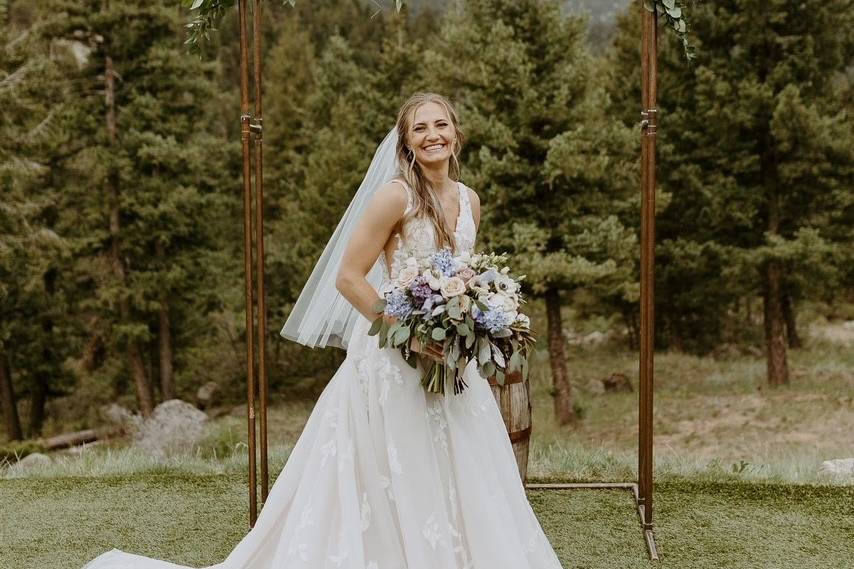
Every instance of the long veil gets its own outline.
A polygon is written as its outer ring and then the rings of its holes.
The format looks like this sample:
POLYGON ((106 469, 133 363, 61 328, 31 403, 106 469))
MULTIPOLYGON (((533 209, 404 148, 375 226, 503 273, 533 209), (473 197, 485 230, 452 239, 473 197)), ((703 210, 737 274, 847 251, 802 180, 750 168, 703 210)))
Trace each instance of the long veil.
MULTIPOLYGON (((335 283, 343 254, 358 221, 376 190, 400 172, 396 152, 398 138, 396 125, 387 134, 376 150, 371 163, 363 180, 322 253, 279 335, 310 347, 335 346, 346 350, 355 324, 361 315, 337 290, 335 283)), ((379 258, 366 276, 368 282, 377 289, 382 282, 382 269, 379 258)))

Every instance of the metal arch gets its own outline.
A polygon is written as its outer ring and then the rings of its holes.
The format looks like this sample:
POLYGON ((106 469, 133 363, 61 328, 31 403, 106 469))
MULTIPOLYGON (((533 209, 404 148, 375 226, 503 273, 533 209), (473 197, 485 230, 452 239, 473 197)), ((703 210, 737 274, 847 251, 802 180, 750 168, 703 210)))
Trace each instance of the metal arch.
POLYGON ((249 53, 247 25, 247 0, 238 0, 240 43, 240 68, 242 163, 246 335, 247 413, 249 457, 249 523, 252 528, 257 520, 257 480, 255 402, 256 404, 255 345, 257 335, 258 350, 257 357, 260 412, 259 419, 260 441, 261 501, 266 501, 269 487, 267 430, 268 388, 266 358, 266 297, 264 284, 263 159, 261 32, 261 0, 253 0, 252 40, 253 44, 254 114, 250 114, 249 71, 249 53), (256 273, 253 275, 253 224, 255 231, 255 247, 256 273), (257 333, 255 327, 255 288, 257 284, 257 333), (252 220, 253 197, 255 206, 254 225, 252 220), (254 193, 253 188, 253 162, 254 166, 254 193))
MULTIPOLYGON (((526 483, 525 489, 626 489, 632 491, 650 559, 659 560, 654 536, 653 515, 653 461, 654 323, 654 278, 657 99, 657 14, 643 8, 643 0, 637 0, 641 5, 642 22, 641 43, 642 96, 641 147, 641 257, 639 399, 638 482, 544 484, 526 483)), ((260 431, 261 485, 262 502, 266 500, 268 489, 267 425, 266 312, 264 276, 262 132, 261 0, 253 0, 253 67, 255 94, 254 115, 250 114, 248 62, 249 57, 246 4, 250 0, 238 0, 240 42, 241 132, 243 158, 244 254, 246 317, 247 413, 249 440, 249 469, 250 527, 254 526, 257 516, 256 444, 255 403, 256 399, 254 305, 252 255, 252 146, 249 141, 254 139, 255 223, 255 244, 258 302, 258 374, 260 398, 260 431)))

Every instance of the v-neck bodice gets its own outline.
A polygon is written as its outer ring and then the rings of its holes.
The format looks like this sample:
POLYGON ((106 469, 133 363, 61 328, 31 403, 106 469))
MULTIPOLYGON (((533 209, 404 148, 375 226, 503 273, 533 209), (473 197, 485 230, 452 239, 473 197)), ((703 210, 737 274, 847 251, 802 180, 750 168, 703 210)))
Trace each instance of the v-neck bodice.
MULTIPOLYGON (((419 259, 426 258, 437 250, 435 231, 431 222, 425 217, 410 217, 396 236, 396 248, 392 257, 390 268, 386 262, 386 254, 384 249, 380 256, 380 262, 383 269, 383 281, 384 285, 395 278, 406 258, 411 256, 419 259)), ((466 251, 471 253, 476 239, 476 229, 474 221, 467 187, 462 182, 458 182, 459 190, 459 207, 454 234, 456 245, 455 255, 466 251)), ((405 214, 409 212, 414 205, 412 189, 405 182, 401 182, 407 193, 407 203, 405 214)))

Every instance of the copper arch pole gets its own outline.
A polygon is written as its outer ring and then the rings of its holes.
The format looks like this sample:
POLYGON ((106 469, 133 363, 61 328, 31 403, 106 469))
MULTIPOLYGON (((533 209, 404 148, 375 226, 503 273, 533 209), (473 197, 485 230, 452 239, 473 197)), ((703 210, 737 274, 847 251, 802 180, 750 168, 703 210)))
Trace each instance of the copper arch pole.
POLYGON ((654 536, 653 517, 653 432, 654 344, 654 278, 656 154, 655 139, 657 124, 656 96, 657 92, 657 14, 643 8, 643 0, 638 0, 641 5, 642 21, 641 44, 642 105, 641 118, 641 182, 640 319, 638 424, 639 428, 638 449, 638 483, 615 482, 595 483, 525 483, 525 489, 559 490, 564 489, 622 489, 631 491, 635 500, 637 512, 650 559, 659 560, 654 536))
POLYGON ((255 339, 258 339, 258 372, 260 399, 260 427, 261 495, 262 501, 266 501, 268 489, 267 419, 266 320, 266 302, 264 282, 262 139, 261 70, 261 0, 253 0, 253 64, 255 96, 254 117, 250 114, 247 15, 247 0, 238 0, 240 44, 240 63, 242 166, 245 294, 246 332, 247 411, 249 458, 248 470, 249 484, 249 523, 252 528, 257 520, 256 437, 255 408, 256 398, 255 353, 255 339), (255 306, 254 301, 252 262, 252 147, 249 140, 254 138, 255 220, 255 247, 257 274, 258 329, 256 334, 254 323, 255 306))

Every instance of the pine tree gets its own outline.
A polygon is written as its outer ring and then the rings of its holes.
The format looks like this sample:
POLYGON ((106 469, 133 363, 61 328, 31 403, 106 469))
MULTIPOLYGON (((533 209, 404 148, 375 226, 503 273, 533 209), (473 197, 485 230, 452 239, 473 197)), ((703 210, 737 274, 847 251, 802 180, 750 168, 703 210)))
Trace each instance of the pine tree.
POLYGON ((91 49, 76 84, 79 88, 75 100, 77 134, 86 144, 65 166, 69 173, 64 194, 70 205, 63 218, 63 231, 81 241, 74 270, 82 287, 90 287, 89 296, 82 299, 80 306, 90 314, 89 346, 77 367, 80 374, 97 374, 118 393, 123 392, 125 369, 131 377, 140 411, 149 415, 156 401, 155 387, 165 399, 176 396, 176 342, 186 338, 190 344, 199 341, 201 324, 190 318, 196 328, 186 329, 184 315, 195 312, 190 306, 209 302, 204 282, 213 269, 203 263, 206 252, 217 248, 221 209, 227 194, 219 194, 229 162, 224 155, 222 123, 214 116, 216 66, 186 55, 181 39, 182 24, 174 7, 166 2, 71 2, 55 3, 58 16, 46 32, 55 40, 86 38, 91 49), (84 355, 98 351, 99 343, 106 354, 96 362, 84 355))
MULTIPOLYGON (((783 1, 733 0, 696 5, 691 16, 698 58, 691 68, 678 63, 681 54, 677 45, 663 37, 661 57, 660 132, 661 146, 659 180, 674 199, 659 220, 659 274, 656 288, 665 325, 679 335, 695 338, 710 328, 714 334, 701 345, 717 341, 727 312, 745 295, 759 293, 763 300, 768 383, 773 386, 788 383, 787 345, 796 335, 793 304, 800 298, 825 293, 838 287, 851 256, 842 248, 852 235, 844 218, 851 215, 852 132, 846 68, 852 55, 850 2, 843 1, 807 1, 796 5, 783 1)), ((632 43, 634 20, 622 21, 615 47, 615 77, 626 77, 635 72, 636 48, 632 43)))
POLYGON ((582 18, 562 16, 559 2, 482 0, 463 3, 445 16, 440 42, 426 55, 428 74, 440 92, 447 93, 458 103, 468 139, 463 162, 470 185, 483 193, 484 210, 481 235, 488 247, 512 252, 515 266, 526 274, 527 291, 545 299, 556 419, 562 424, 576 419, 567 367, 561 308, 565 292, 582 286, 596 288, 603 297, 629 302, 637 293, 632 274, 635 236, 622 220, 633 208, 628 193, 635 188, 637 145, 628 129, 600 111, 607 100, 583 41, 586 25, 582 18))
POLYGON ((57 341, 57 337, 74 329, 65 293, 68 287, 59 277, 59 269, 68 259, 72 244, 58 232, 62 194, 54 183, 58 176, 57 165, 74 152, 67 100, 70 93, 62 46, 52 46, 40 35, 40 27, 34 24, 33 6, 14 6, 2 15, 6 20, 0 34, 0 117, 0 187, 2 191, 0 210, 0 403, 8 438, 14 440, 41 433, 48 397, 70 387, 70 377, 61 365, 72 349, 71 343, 57 341), (27 395, 29 400, 26 430, 22 424, 17 399, 27 395))

